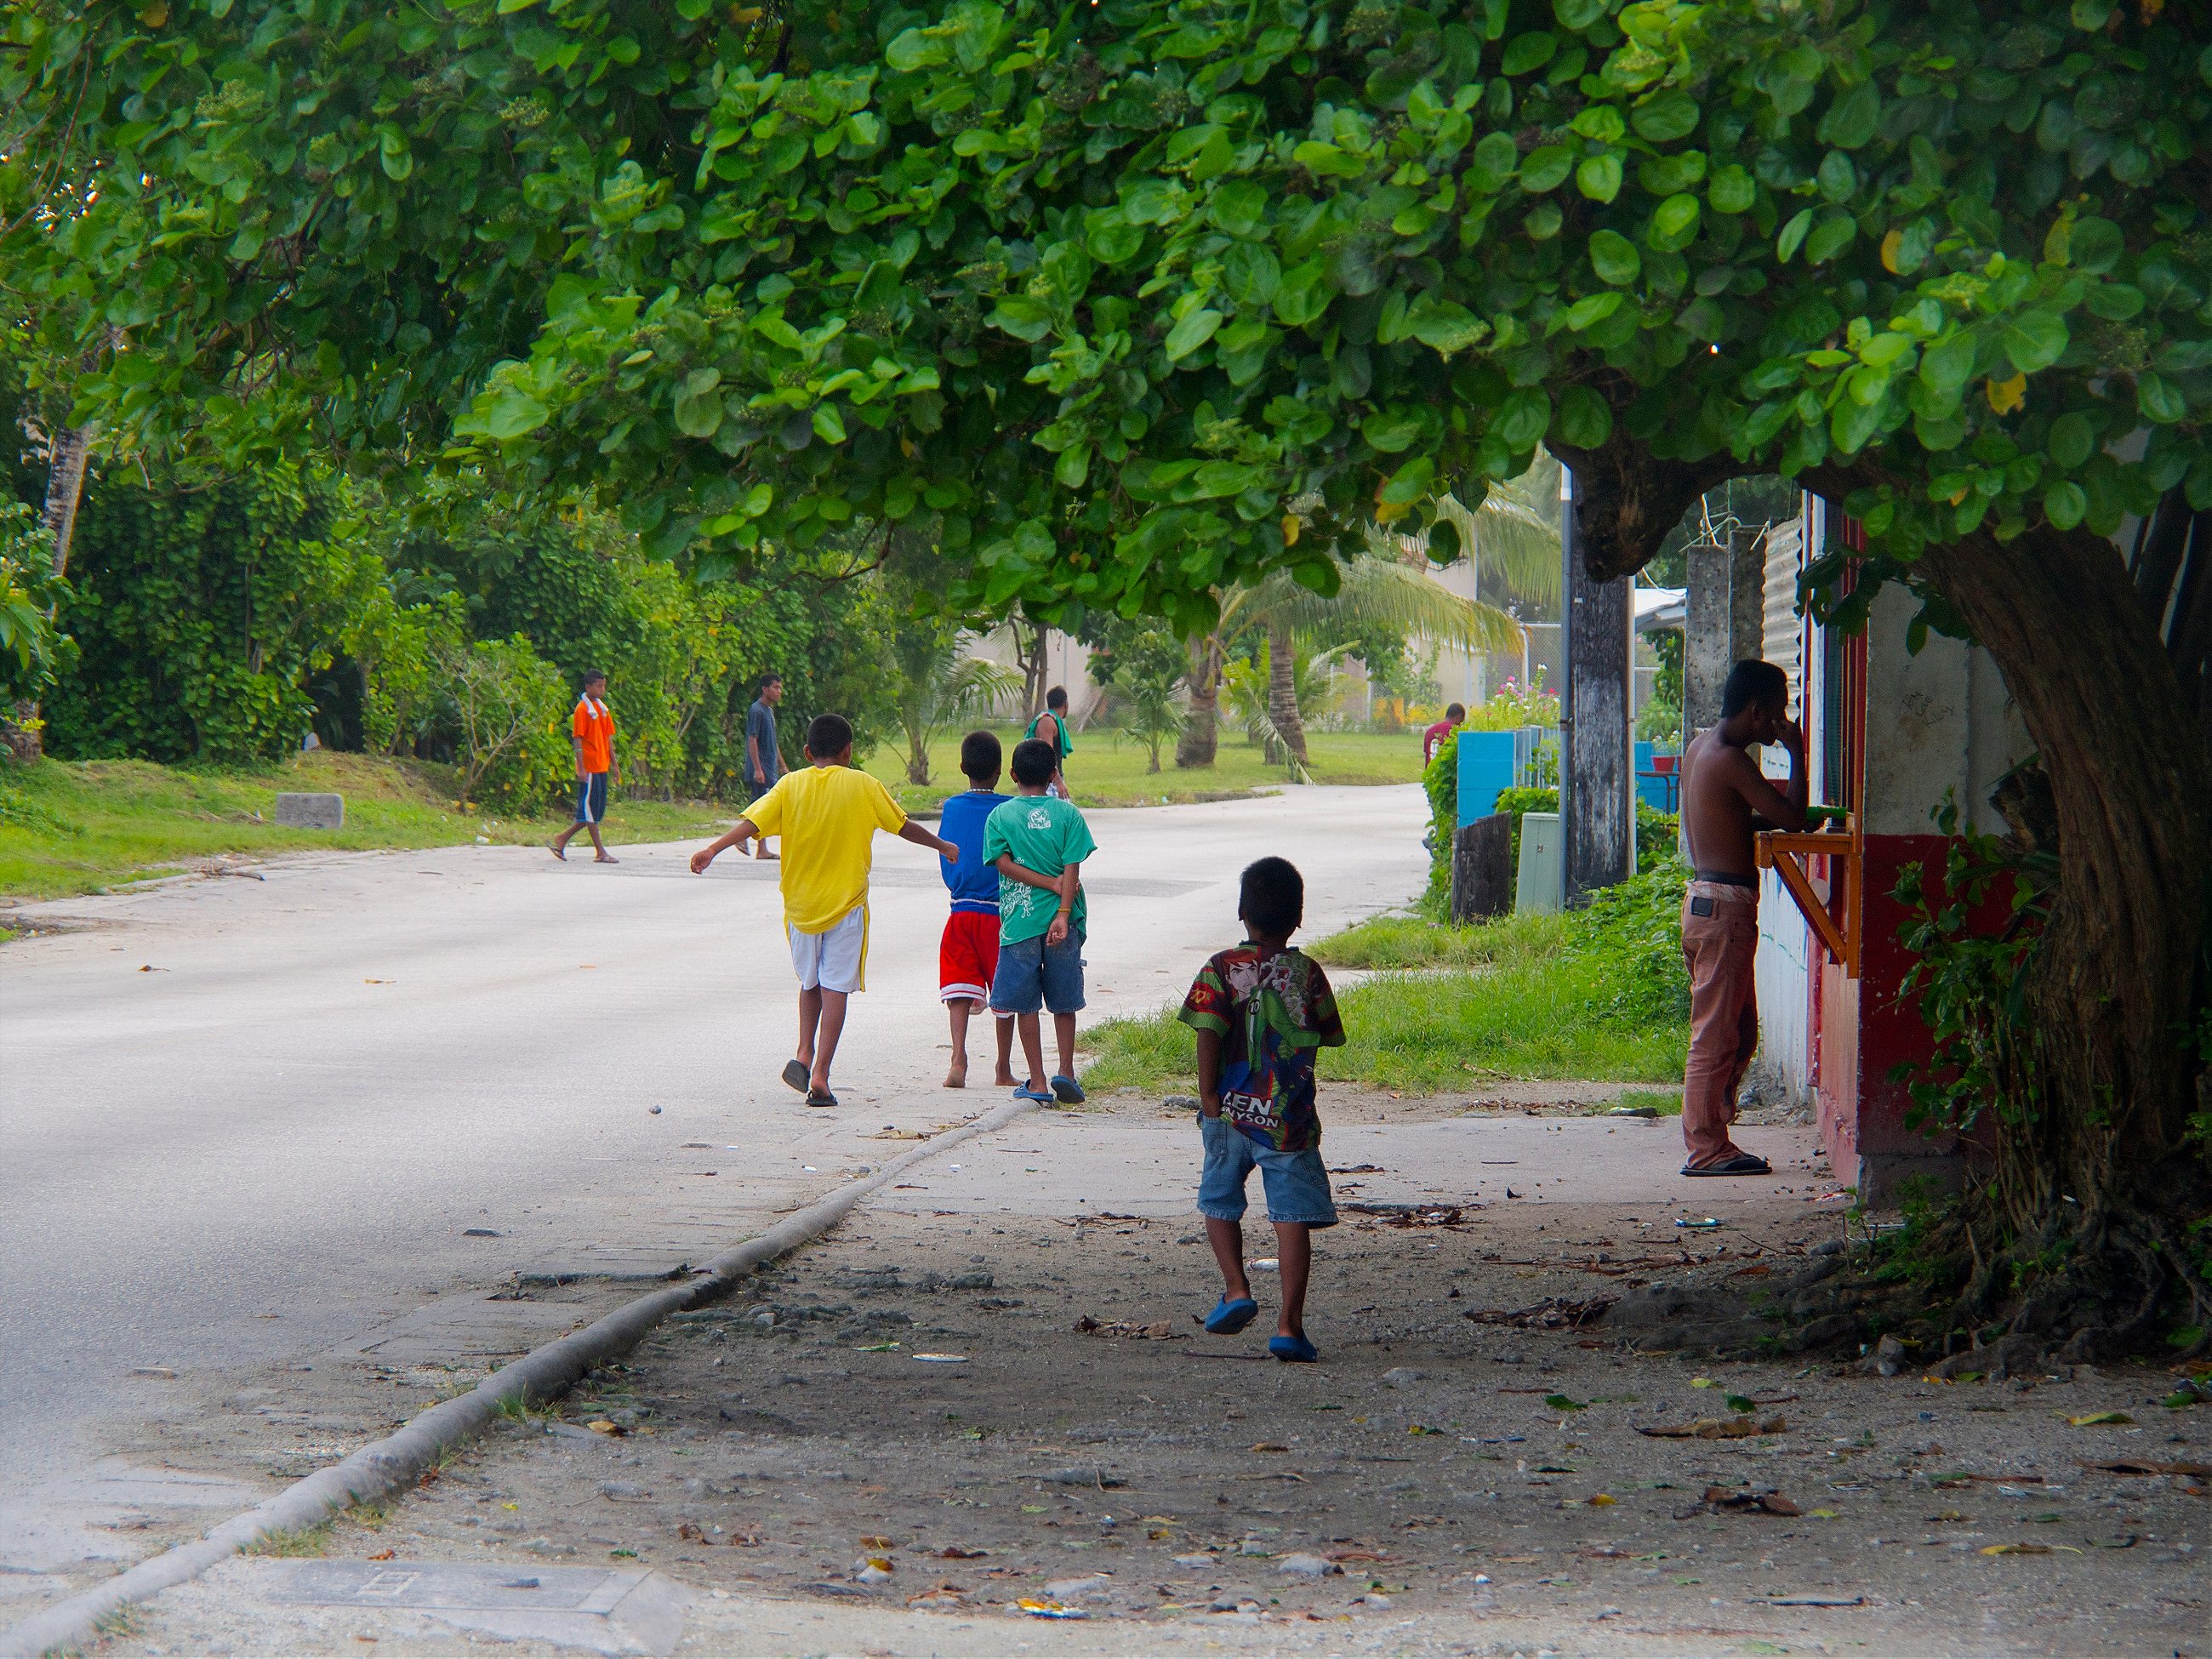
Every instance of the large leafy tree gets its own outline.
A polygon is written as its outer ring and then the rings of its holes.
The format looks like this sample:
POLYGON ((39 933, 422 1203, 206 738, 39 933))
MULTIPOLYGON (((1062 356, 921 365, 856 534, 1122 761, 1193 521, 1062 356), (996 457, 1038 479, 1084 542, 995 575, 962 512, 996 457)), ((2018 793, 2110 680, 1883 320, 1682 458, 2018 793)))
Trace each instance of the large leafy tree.
POLYGON ((1847 501, 1868 542, 1850 605, 1898 579, 1991 649, 2041 753, 2058 844, 2056 896, 2027 988, 2041 1059, 2010 1143, 2081 1207, 2091 1243, 2124 1223, 2151 1263, 2180 1261, 2159 1217, 2195 1203, 2188 1145, 2207 854, 2206 656, 2212 648, 2212 22, 2184 0, 1484 0, 1463 5, 1155 0, 730 7, 706 0, 481 0, 440 8, 314 0, 161 0, 148 10, 44 0, 11 13, 0 94, 44 140, 0 144, 6 282, 30 304, 82 319, 79 414, 125 445, 204 439, 235 457, 310 434, 367 456, 488 458, 547 490, 604 489, 660 550, 712 560, 875 526, 917 526, 940 547, 952 609, 1156 611, 1202 631, 1221 592, 1274 569, 1326 592, 1364 520, 1423 528, 1447 484, 1470 505, 1548 443, 1581 479, 1581 542, 1600 574, 1634 568, 1699 493, 1733 476, 1780 471, 1847 501), (2112 538, 2147 526, 2131 561, 2112 538))

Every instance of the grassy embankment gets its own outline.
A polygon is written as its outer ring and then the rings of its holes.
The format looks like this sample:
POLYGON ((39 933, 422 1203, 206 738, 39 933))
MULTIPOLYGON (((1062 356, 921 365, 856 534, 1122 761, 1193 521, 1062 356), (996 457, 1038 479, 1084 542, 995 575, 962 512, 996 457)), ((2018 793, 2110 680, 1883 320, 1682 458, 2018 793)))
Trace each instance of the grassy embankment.
MULTIPOLYGON (((1665 867, 1626 885, 1617 901, 1570 916, 1517 915, 1468 929, 1435 926, 1413 916, 1384 916, 1309 946, 1327 967, 1376 970, 1338 992, 1348 1044, 1321 1053, 1321 1078, 1419 1094, 1464 1091, 1507 1079, 1679 1083, 1686 1046, 1686 981, 1666 935, 1670 908, 1680 903, 1680 872, 1665 867)), ((1193 1035, 1168 1012, 1104 1023, 1086 1035, 1086 1083, 1099 1088, 1190 1089, 1194 1073, 1193 1035)), ((1630 1103, 1679 1110, 1679 1103, 1654 1092, 1630 1103)))
MULTIPOLYGON (((117 884, 176 872, 183 860, 215 855, 315 850, 420 848, 471 842, 480 836, 499 844, 542 843, 567 823, 565 812, 520 818, 458 810, 450 769, 354 755, 309 753, 279 766, 250 771, 202 770, 127 761, 0 766, 0 898, 35 899, 99 891, 117 884), (278 791, 337 792, 346 796, 345 826, 335 832, 289 829, 270 822, 278 791)), ((729 820, 731 811, 709 802, 666 803, 625 797, 618 791, 605 830, 611 843, 710 836, 729 820)))
MULTIPOLYGON (((1066 764, 1070 787, 1078 805, 1087 807, 1142 806, 1243 795, 1255 787, 1281 785, 1285 775, 1238 735, 1224 735, 1213 768, 1181 770, 1173 766, 1171 743, 1164 750, 1162 771, 1147 774, 1148 750, 1143 744, 1110 731, 1078 733, 1076 750, 1066 764)), ((1380 785, 1418 782, 1421 772, 1419 736, 1313 732, 1308 737, 1315 782, 1329 785, 1380 785)), ((861 763, 884 782, 908 811, 933 807, 966 786, 958 769, 959 734, 956 732, 932 744, 929 786, 908 784, 903 742, 882 744, 861 763)), ((1009 756, 1022 727, 994 728, 1009 756)))
MULTIPOLYGON (((41 899, 100 890, 120 883, 173 873, 196 857, 324 849, 406 848, 467 843, 481 836, 496 844, 532 844, 546 841, 568 822, 558 810, 523 817, 459 811, 452 768, 318 751, 276 766, 250 770, 206 769, 128 761, 0 765, 0 899, 41 899), (271 821, 279 791, 338 792, 346 797, 346 826, 337 832, 284 829, 271 821)), ((1281 776, 1241 740, 1224 744, 1216 769, 1145 776, 1146 750, 1107 732, 1084 737, 1070 769, 1080 802, 1093 806, 1154 805, 1214 793, 1237 794, 1281 776)), ((712 836, 734 817, 736 808, 714 802, 649 800, 617 788, 605 830, 612 844, 712 836)), ((1412 782, 1419 774, 1417 738, 1318 734, 1312 739, 1317 778, 1328 783, 1412 782)), ((882 746, 863 764, 891 785, 909 810, 934 806, 958 784, 957 738, 934 751, 931 787, 905 785, 903 752, 882 746)), ((1001 733, 1010 747, 1018 728, 1001 733)))

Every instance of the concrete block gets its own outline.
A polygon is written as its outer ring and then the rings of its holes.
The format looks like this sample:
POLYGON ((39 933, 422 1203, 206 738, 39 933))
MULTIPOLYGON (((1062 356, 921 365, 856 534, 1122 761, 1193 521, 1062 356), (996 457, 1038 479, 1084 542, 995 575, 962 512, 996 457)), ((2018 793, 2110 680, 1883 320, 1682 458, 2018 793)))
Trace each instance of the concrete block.
POLYGON ((343 827, 344 806, 342 793, 279 793, 276 804, 276 822, 282 825, 314 829, 334 830, 343 827))

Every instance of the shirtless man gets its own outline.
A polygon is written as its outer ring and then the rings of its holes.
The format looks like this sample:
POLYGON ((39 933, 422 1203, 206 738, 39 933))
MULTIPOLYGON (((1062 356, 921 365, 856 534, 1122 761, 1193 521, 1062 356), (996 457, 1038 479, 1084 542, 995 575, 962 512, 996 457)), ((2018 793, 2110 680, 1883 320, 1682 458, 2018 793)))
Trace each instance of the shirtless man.
POLYGON ((1805 825, 1808 793, 1803 736, 1787 714, 1787 682, 1782 669, 1762 660, 1738 662, 1724 684, 1721 724, 1698 735, 1686 748, 1681 762, 1681 836, 1692 872, 1682 912, 1683 948, 1692 984, 1691 1036, 1686 1069, 1682 1125, 1687 1152, 1685 1176, 1755 1176, 1771 1173, 1767 1161, 1735 1147, 1728 1132, 1736 1115, 1736 1096, 1759 1039, 1753 964, 1757 944, 1759 884, 1753 859, 1753 833, 1764 829, 1800 830, 1805 825), (1778 743, 1789 752, 1791 770, 1786 791, 1778 789, 1746 751, 1749 744, 1778 743))

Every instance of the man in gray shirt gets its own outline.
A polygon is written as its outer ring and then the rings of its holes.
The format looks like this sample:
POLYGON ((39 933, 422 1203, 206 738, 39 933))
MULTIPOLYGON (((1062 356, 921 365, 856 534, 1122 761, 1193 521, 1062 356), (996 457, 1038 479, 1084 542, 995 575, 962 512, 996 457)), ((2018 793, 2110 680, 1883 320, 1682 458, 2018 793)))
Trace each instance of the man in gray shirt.
MULTIPOLYGON (((781 702, 784 689, 780 676, 772 672, 763 675, 757 685, 757 697, 749 708, 746 720, 744 779, 750 791, 749 800, 757 799, 775 786, 785 772, 778 747, 775 708, 781 702)), ((756 842, 756 859, 769 860, 776 856, 767 850, 765 836, 756 842)))

